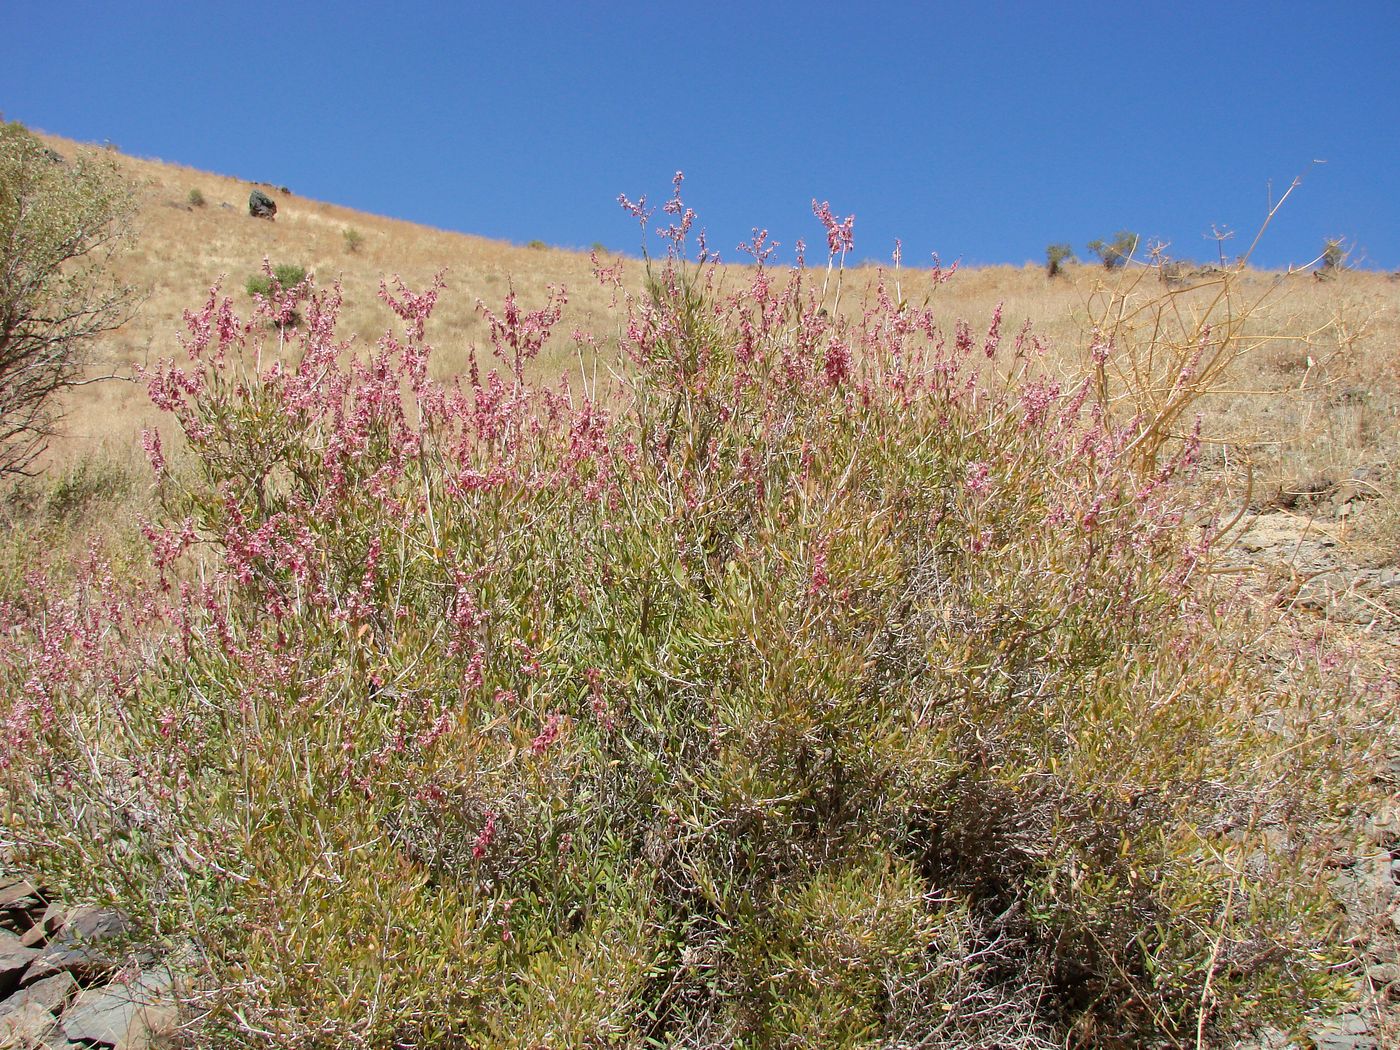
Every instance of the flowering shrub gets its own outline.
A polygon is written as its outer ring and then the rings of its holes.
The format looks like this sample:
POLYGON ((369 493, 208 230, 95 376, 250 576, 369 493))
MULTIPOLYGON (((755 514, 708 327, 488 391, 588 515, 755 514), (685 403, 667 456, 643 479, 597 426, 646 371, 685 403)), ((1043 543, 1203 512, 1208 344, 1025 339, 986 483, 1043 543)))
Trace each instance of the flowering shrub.
MULTIPOLYGON (((95 554, 71 596, 35 579, 3 608, 5 819, 22 861, 74 890, 142 907, 151 936, 198 935, 208 967, 194 988, 212 1042, 301 1046, 1142 1045, 1287 1019, 1337 993, 1329 902, 1309 879, 1314 828, 1335 802, 1314 773, 1342 761, 1341 730, 1261 717, 1267 692, 1239 660, 1206 574, 1214 533, 1181 525, 1197 445, 1189 439, 1144 465, 1136 444, 1152 420, 1112 421, 1088 378, 1067 384, 1039 374, 1033 338, 954 327, 879 285, 852 315, 802 266, 779 273, 757 232, 741 288, 721 291, 710 253, 684 261, 693 220, 676 183, 665 244, 640 293, 627 293, 618 268, 597 268, 621 295, 621 346, 631 365, 614 389, 533 385, 526 368, 562 321, 565 293, 530 311, 509 295, 499 313, 484 307, 494 359, 448 385, 430 379, 425 329, 443 285, 380 288, 403 327, 359 357, 335 337, 340 290, 273 284, 247 320, 217 290, 187 319, 186 354, 144 377, 182 437, 182 460, 145 435, 163 513, 146 525, 150 576, 121 580, 95 554)), ((852 222, 816 204, 833 263, 852 247, 852 222)), ((623 203, 649 229, 646 200, 623 203)))

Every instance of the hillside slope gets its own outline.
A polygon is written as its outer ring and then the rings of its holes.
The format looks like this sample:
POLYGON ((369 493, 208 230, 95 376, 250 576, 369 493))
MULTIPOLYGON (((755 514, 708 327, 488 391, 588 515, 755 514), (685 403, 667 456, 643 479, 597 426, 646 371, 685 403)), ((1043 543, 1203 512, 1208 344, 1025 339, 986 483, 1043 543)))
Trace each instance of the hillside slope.
MULTIPOLYGON (((562 323, 534 367, 544 377, 579 369, 578 351, 567 335, 575 329, 594 333, 602 347, 615 345, 616 317, 609 314, 610 291, 598 286, 587 251, 513 245, 315 202, 274 185, 111 153, 138 190, 133 247, 117 263, 118 275, 144 296, 133 319, 94 348, 92 374, 131 377, 134 366, 176 355, 183 311, 199 306, 218 280, 242 310, 251 305, 243 284, 267 261, 305 266, 323 285, 339 279, 345 298, 340 331, 369 346, 392 326, 392 314, 376 297, 382 279, 398 274, 412 287, 423 287, 440 271, 447 282, 427 335, 435 346, 434 371, 441 377, 465 371, 473 347, 489 366, 489 338, 476 304, 497 307, 512 288, 525 309, 543 306, 550 286, 564 286, 569 300, 562 323), (267 191, 279 204, 275 221, 252 219, 246 203, 253 188, 267 191), (346 240, 347 228, 363 238, 355 251, 346 240), (192 190, 203 196, 203 207, 189 204, 192 190)), ((1234 287, 1244 300, 1268 300, 1251 319, 1254 351, 1236 367, 1227 393, 1204 401, 1207 434, 1229 443, 1231 467, 1250 464, 1261 492, 1300 490, 1393 460, 1400 339, 1400 283, 1384 274, 1350 273, 1327 283, 1299 275, 1246 271, 1234 287)), ((1068 379, 1084 372, 1093 321, 1121 308, 1122 287, 1142 273, 1108 274, 1097 266, 1068 266, 1065 279, 1047 281, 1041 268, 1004 266, 962 271, 946 284, 935 284, 918 260, 899 274, 899 294, 916 304, 934 298, 950 338, 957 320, 966 318, 974 332, 985 327, 1000 304, 1008 333, 1030 320, 1048 353, 1046 366, 1068 379)), ((66 436, 53 453, 61 461, 100 452, 126 457, 138 447, 140 427, 155 418, 138 384, 117 381, 92 384, 73 392, 66 436)), ((859 299, 878 280, 878 269, 868 264, 846 274, 846 303, 859 299)), ((1209 290, 1173 301, 1185 327, 1208 305, 1209 290)), ((49 146, 65 155, 92 148, 53 135, 40 135, 49 146)), ((720 272, 721 289, 747 281, 745 268, 731 264, 720 272)), ((1151 276, 1132 293, 1140 302, 1167 290, 1151 276)), ((643 266, 630 260, 624 269, 627 287, 638 288, 643 266)), ((618 231, 630 230, 632 220, 619 212, 618 231)), ((783 231, 791 239, 814 231, 783 231)))
MULTIPOLYGON (((399 273, 410 286, 423 286, 440 270, 449 284, 434 321, 432 337, 444 347, 444 369, 462 365, 467 343, 485 343, 485 327, 475 311, 477 298, 497 303, 512 286, 526 303, 542 301, 551 282, 568 287, 575 324, 596 322, 605 298, 591 278, 587 253, 525 248, 370 215, 304 198, 278 188, 164 162, 112 154, 137 191, 137 214, 132 247, 117 263, 117 276, 137 289, 143 298, 133 320, 106 338, 93 354, 93 374, 129 375, 132 366, 174 354, 183 311, 198 306, 219 280, 241 308, 248 306, 244 283, 267 260, 307 267, 321 283, 341 280, 345 297, 343 329, 370 343, 389 327, 391 314, 375 297, 382 277, 399 273), (250 218, 248 194, 257 187, 272 195, 279 207, 274 222, 250 218), (350 228, 363 240, 353 252, 344 234, 350 228), (192 190, 203 196, 203 207, 189 204, 192 190)), ((135 431, 132 425, 146 415, 139 391, 124 383, 90 385, 75 394, 68 437, 79 446, 91 439, 124 444, 135 431)), ((40 135, 49 146, 67 157, 88 147, 51 135, 40 135)))

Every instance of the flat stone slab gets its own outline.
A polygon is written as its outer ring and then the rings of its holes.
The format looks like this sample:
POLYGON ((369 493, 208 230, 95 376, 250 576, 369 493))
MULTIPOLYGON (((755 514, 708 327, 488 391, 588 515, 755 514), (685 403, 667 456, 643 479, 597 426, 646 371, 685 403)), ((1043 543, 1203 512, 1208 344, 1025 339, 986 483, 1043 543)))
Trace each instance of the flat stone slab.
POLYGON ((13 946, 7 947, 0 945, 0 998, 11 994, 28 975, 31 967, 40 954, 37 950, 25 947, 16 942, 13 946))
POLYGON ((0 929, 6 929, 20 935, 33 925, 35 911, 43 911, 47 903, 43 893, 30 882, 10 876, 0 876, 0 929))
POLYGON ((28 1050, 32 1047, 56 1046, 55 1037, 61 1038, 58 1023, 51 1013, 36 1003, 28 1003, 23 1008, 0 1016, 0 1047, 13 1047, 28 1050))
POLYGON ((63 972, 70 972, 81 983, 88 984, 99 981, 117 969, 120 961, 104 942, 118 941, 129 928, 129 920, 118 910, 82 906, 69 912, 66 921, 33 961, 23 980, 26 984, 63 972))
POLYGON ((0 877, 0 909, 9 909, 17 906, 26 907, 31 900, 36 904, 38 899, 36 888, 26 880, 7 877, 0 877))
POLYGON ((178 1023, 178 1008, 171 993, 173 979, 168 969, 159 968, 143 973, 129 984, 113 984, 83 991, 64 1013, 61 1024, 63 1031, 71 1042, 106 1045, 116 1050, 147 1050, 155 1039, 172 1031, 178 1023))
POLYGON ((22 1009, 31 1003, 37 1004, 55 1015, 61 1012, 69 1000, 81 989, 70 973, 62 972, 51 977, 39 980, 22 988, 0 1004, 0 1018, 22 1009))
POLYGON ((50 946, 35 952, 36 957, 22 978, 27 985, 66 971, 80 982, 86 984, 99 982, 114 973, 120 965, 116 958, 95 948, 65 948, 57 946, 50 946))
POLYGON ((49 904, 37 924, 49 935, 55 934, 66 923, 68 910, 56 901, 49 904))
MULTIPOLYGON (((129 930, 130 922, 125 914, 115 909, 88 906, 76 908, 68 911, 55 938, 55 942, 65 944, 88 943, 120 936, 129 930)), ((48 921, 47 911, 44 920, 48 921)))
POLYGON ((1312 1033, 1316 1050, 1382 1050, 1378 1041, 1374 1038, 1366 1021, 1358 1015, 1353 1014, 1336 1018, 1321 1026, 1312 1033))

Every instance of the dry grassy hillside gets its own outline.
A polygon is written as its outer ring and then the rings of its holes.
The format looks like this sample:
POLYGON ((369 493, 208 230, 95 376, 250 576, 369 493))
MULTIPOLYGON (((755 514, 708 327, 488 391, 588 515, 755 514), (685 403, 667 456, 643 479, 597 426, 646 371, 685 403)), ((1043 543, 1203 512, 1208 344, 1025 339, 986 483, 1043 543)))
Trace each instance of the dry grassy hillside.
MULTIPOLYGON (((344 329, 371 343, 388 328, 392 316, 376 297, 380 279, 395 273, 417 288, 444 270, 448 286, 434 321, 433 337, 444 349, 441 365, 449 369, 464 362, 466 345, 485 342, 485 326, 476 313, 477 298, 497 304, 512 285, 527 303, 540 300, 551 282, 567 286, 573 323, 589 326, 606 299, 590 276, 587 254, 525 248, 360 213, 241 179, 202 172, 177 164, 113 155, 137 188, 139 204, 133 245, 119 263, 119 276, 144 296, 133 320, 107 338, 94 355, 93 374, 130 375, 131 366, 173 354, 184 310, 197 307, 217 280, 245 307, 249 304, 243 284, 266 260, 304 266, 322 283, 341 280, 345 292, 344 329), (248 196, 255 187, 265 189, 279 204, 275 222, 256 220, 248 215, 248 196), (344 235, 347 228, 359 232, 363 242, 352 252, 344 235), (203 206, 189 204, 192 190, 203 196, 203 206)), ((130 445, 140 420, 150 418, 140 389, 119 382, 86 387, 75 396, 64 456, 87 451, 93 442, 115 448, 130 445)), ((67 155, 86 146, 45 134, 45 144, 67 155)))
MULTIPOLYGON (((543 304, 550 284, 566 287, 570 302, 560 332, 583 328, 609 344, 608 293, 595 282, 586 252, 522 247, 361 213, 262 185, 279 203, 275 222, 250 218, 247 197, 260 183, 117 154, 118 162, 140 190, 135 243, 120 264, 120 276, 145 296, 134 318, 96 350, 92 372, 130 376, 132 366, 175 353, 182 311, 197 306, 219 279, 241 305, 248 305, 243 283, 264 261, 305 266, 323 283, 340 279, 344 289, 343 329, 370 344, 390 326, 391 314, 375 297, 381 278, 397 273, 415 287, 442 270, 448 283, 430 329, 440 376, 462 371, 472 346, 485 354, 486 328, 476 309, 478 298, 495 307, 512 287, 528 308, 543 304), (346 241, 347 228, 363 237, 356 251, 346 241), (203 196, 203 206, 189 204, 192 190, 203 196)), ((1327 282, 1310 276, 1246 271, 1231 288, 1236 310, 1253 310, 1246 334, 1250 352, 1234 365, 1222 392, 1205 400, 1206 428, 1218 463, 1238 477, 1253 475, 1253 503, 1288 502, 1357 475, 1393 494, 1400 356, 1400 283, 1388 275, 1351 273, 1327 282)), ((950 330, 958 317, 981 329, 1001 302, 1008 332, 1029 320, 1051 350, 1047 367, 1068 377, 1084 373, 1090 329, 1123 304, 1151 303, 1168 289, 1138 269, 1115 275, 1092 266, 1070 266, 1064 279, 1048 281, 1039 267, 1002 267, 959 272, 951 282, 933 287, 926 271, 904 270, 900 291, 912 302, 935 296, 950 330)), ((67 438, 54 454, 61 463, 99 450, 121 456, 134 449, 140 426, 154 418, 138 385, 112 381, 84 387, 74 395, 67 438)), ((1219 293, 1210 286, 1196 292, 1177 290, 1168 316, 1185 331, 1219 293)), ((544 375, 577 368, 576 349, 563 337, 547 347, 536 366, 544 375)), ((877 274, 868 268, 847 274, 848 295, 869 288, 877 274)), ((46 135, 47 144, 65 154, 87 146, 46 135)), ((742 281, 741 267, 731 267, 722 280, 742 281)), ((628 278, 635 286, 642 268, 633 263, 628 278)))

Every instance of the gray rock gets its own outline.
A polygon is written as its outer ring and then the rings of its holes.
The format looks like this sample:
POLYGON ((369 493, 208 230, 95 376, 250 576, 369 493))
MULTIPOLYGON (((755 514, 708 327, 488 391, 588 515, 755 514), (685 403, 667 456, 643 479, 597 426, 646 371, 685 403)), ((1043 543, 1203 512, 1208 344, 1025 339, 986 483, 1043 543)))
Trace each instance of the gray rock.
POLYGON ((99 941, 121 936, 130 930, 130 921, 124 913, 115 909, 89 906, 72 909, 58 927, 55 942, 67 945, 99 941))
POLYGON ((170 1033, 178 1023, 178 1009, 171 991, 173 978, 167 969, 159 968, 144 973, 130 984, 113 984, 84 991, 63 1015, 62 1028, 70 1041, 110 1045, 115 1050, 147 1050, 157 1038, 170 1033))
POLYGON ((80 983, 89 984, 104 980, 119 968, 120 961, 112 955, 97 948, 75 948, 67 949, 50 946, 39 953, 24 976, 24 980, 30 983, 65 972, 72 974, 80 983))
POLYGON ((45 901, 42 892, 25 880, 0 875, 0 929, 22 934, 33 925, 33 911, 44 909, 45 901))
POLYGON ((49 935, 56 933, 65 923, 67 919, 68 910, 58 902, 52 902, 48 906, 38 922, 49 935))
POLYGON ((1380 1045, 1371 1034, 1369 1026, 1364 1018, 1358 1015, 1352 1014, 1335 1018, 1319 1026, 1313 1033, 1316 1050, 1380 1050, 1380 1045))
POLYGON ((13 947, 0 946, 0 997, 8 996, 18 987, 22 979, 28 976, 28 972, 40 953, 33 949, 24 947, 16 943, 13 947))
POLYGON ((26 880, 9 877, 0 877, 0 909, 26 909, 32 905, 39 903, 39 894, 37 889, 26 880))
POLYGON ((53 1037, 59 1034, 58 1022, 50 1012, 37 1003, 28 1003, 23 1008, 0 1016, 0 1047, 12 1047, 26 1049, 33 1047, 42 1047, 53 1045, 53 1037))
POLYGON ((254 189, 250 194, 249 201, 249 213, 252 217, 259 218, 274 219, 277 211, 277 205, 273 199, 259 190, 254 189))
POLYGON ((0 1003, 0 1018, 21 1009, 30 1003, 36 1003, 53 1014, 57 1014, 61 1012, 69 1000, 79 989, 78 984, 69 973, 64 972, 27 985, 9 998, 0 1003))
POLYGON ((87 984, 100 980, 118 968, 120 961, 115 949, 131 925, 124 914, 113 909, 81 907, 69 912, 65 923, 33 962, 23 978, 26 984, 63 972, 69 972, 81 983, 87 984))

